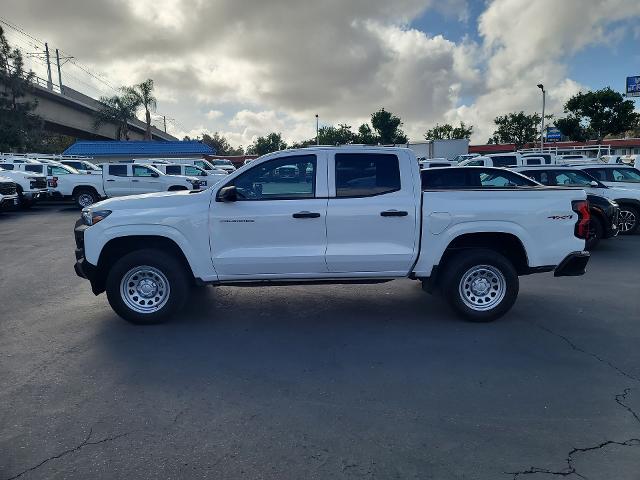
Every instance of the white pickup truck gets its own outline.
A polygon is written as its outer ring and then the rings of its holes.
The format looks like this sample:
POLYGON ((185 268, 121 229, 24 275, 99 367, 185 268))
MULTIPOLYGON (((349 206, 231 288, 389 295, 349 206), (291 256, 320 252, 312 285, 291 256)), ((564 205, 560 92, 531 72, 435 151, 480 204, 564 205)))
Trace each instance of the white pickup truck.
POLYGON ((519 174, 502 169, 443 167, 420 171, 414 153, 406 148, 346 146, 287 150, 266 155, 235 171, 227 179, 202 192, 161 193, 107 200, 84 209, 75 227, 77 275, 89 279, 95 295, 106 291, 111 306, 120 316, 134 323, 154 323, 165 319, 184 305, 190 285, 200 285, 335 282, 372 283, 407 277, 421 281, 425 290, 441 290, 455 310, 472 321, 489 321, 509 311, 519 293, 518 275, 554 271, 556 276, 583 275, 590 254, 584 251, 590 217, 584 191, 545 187, 519 174), (444 172, 453 172, 453 183, 437 181, 444 172))
POLYGON ((12 181, 16 184, 18 198, 17 205, 20 208, 25 209, 29 208, 39 201, 48 197, 47 180, 45 176, 18 170, 15 170, 16 165, 12 164, 0 164, 0 176, 5 177, 12 181))
POLYGON ((83 208, 105 198, 166 191, 192 190, 200 188, 200 181, 194 177, 179 177, 165 174, 150 166, 131 164, 105 164, 101 175, 92 175, 82 174, 72 168, 65 165, 34 163, 16 164, 19 169, 28 172, 44 173, 47 177, 51 196, 55 198, 71 198, 75 201, 79 208, 83 208))
POLYGON ((0 211, 8 209, 17 206, 18 204, 17 184, 10 179, 4 176, 0 172, 0 211))

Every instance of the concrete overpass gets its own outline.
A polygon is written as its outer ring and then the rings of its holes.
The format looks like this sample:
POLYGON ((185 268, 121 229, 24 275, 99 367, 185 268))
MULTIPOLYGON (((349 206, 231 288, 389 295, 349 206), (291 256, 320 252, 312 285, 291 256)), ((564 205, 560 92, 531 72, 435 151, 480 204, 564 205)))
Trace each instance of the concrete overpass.
MULTIPOLYGON (((94 129, 94 116, 100 105, 97 100, 67 86, 60 87, 54 84, 47 85, 46 81, 36 77, 33 93, 26 96, 30 101, 37 100, 36 114, 44 120, 46 129, 50 131, 75 137, 79 139, 107 139, 112 140, 116 139, 116 125, 108 123, 101 125, 98 129, 94 129)), ((131 140, 143 140, 146 126, 145 122, 136 119, 129 121, 129 136, 131 140)), ((178 140, 174 137, 157 128, 152 126, 152 136, 154 140, 178 140)))

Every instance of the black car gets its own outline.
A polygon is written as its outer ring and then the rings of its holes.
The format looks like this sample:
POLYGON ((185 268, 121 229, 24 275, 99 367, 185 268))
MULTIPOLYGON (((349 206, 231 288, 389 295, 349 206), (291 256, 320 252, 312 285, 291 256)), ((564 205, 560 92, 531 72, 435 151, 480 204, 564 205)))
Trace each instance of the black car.
POLYGON ((586 246, 587 250, 593 249, 601 239, 611 238, 618 235, 619 207, 615 202, 599 195, 587 194, 587 198, 591 216, 589 238, 586 246))

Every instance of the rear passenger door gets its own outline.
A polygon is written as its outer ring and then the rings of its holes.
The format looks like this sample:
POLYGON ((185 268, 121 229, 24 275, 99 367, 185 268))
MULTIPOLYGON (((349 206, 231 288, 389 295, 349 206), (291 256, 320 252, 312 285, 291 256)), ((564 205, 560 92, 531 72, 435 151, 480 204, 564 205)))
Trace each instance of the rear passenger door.
POLYGON ((107 196, 110 197, 122 196, 131 194, 131 180, 130 173, 131 165, 105 165, 103 169, 104 189, 107 196))
POLYGON ((411 268, 417 249, 417 231, 419 206, 416 200, 421 194, 413 189, 419 187, 419 178, 414 179, 409 157, 400 159, 396 154, 362 152, 364 153, 334 153, 329 160, 329 197, 327 215, 327 241, 326 262, 330 272, 343 273, 369 272, 375 274, 389 275, 406 274, 411 268))

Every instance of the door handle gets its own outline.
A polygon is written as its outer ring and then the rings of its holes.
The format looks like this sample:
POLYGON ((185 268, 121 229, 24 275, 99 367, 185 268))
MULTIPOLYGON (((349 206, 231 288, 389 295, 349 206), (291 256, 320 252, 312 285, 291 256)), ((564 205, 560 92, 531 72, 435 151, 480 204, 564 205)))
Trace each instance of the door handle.
POLYGON ((380 212, 380 215, 384 217, 403 217, 408 215, 408 211, 388 210, 380 212))
POLYGON ((317 218, 321 216, 320 213, 314 212, 302 211, 300 212, 294 213, 292 216, 297 219, 300 218, 317 218))
POLYGON ((113 182, 116 180, 112 179, 108 179, 105 181, 109 182, 113 182))

